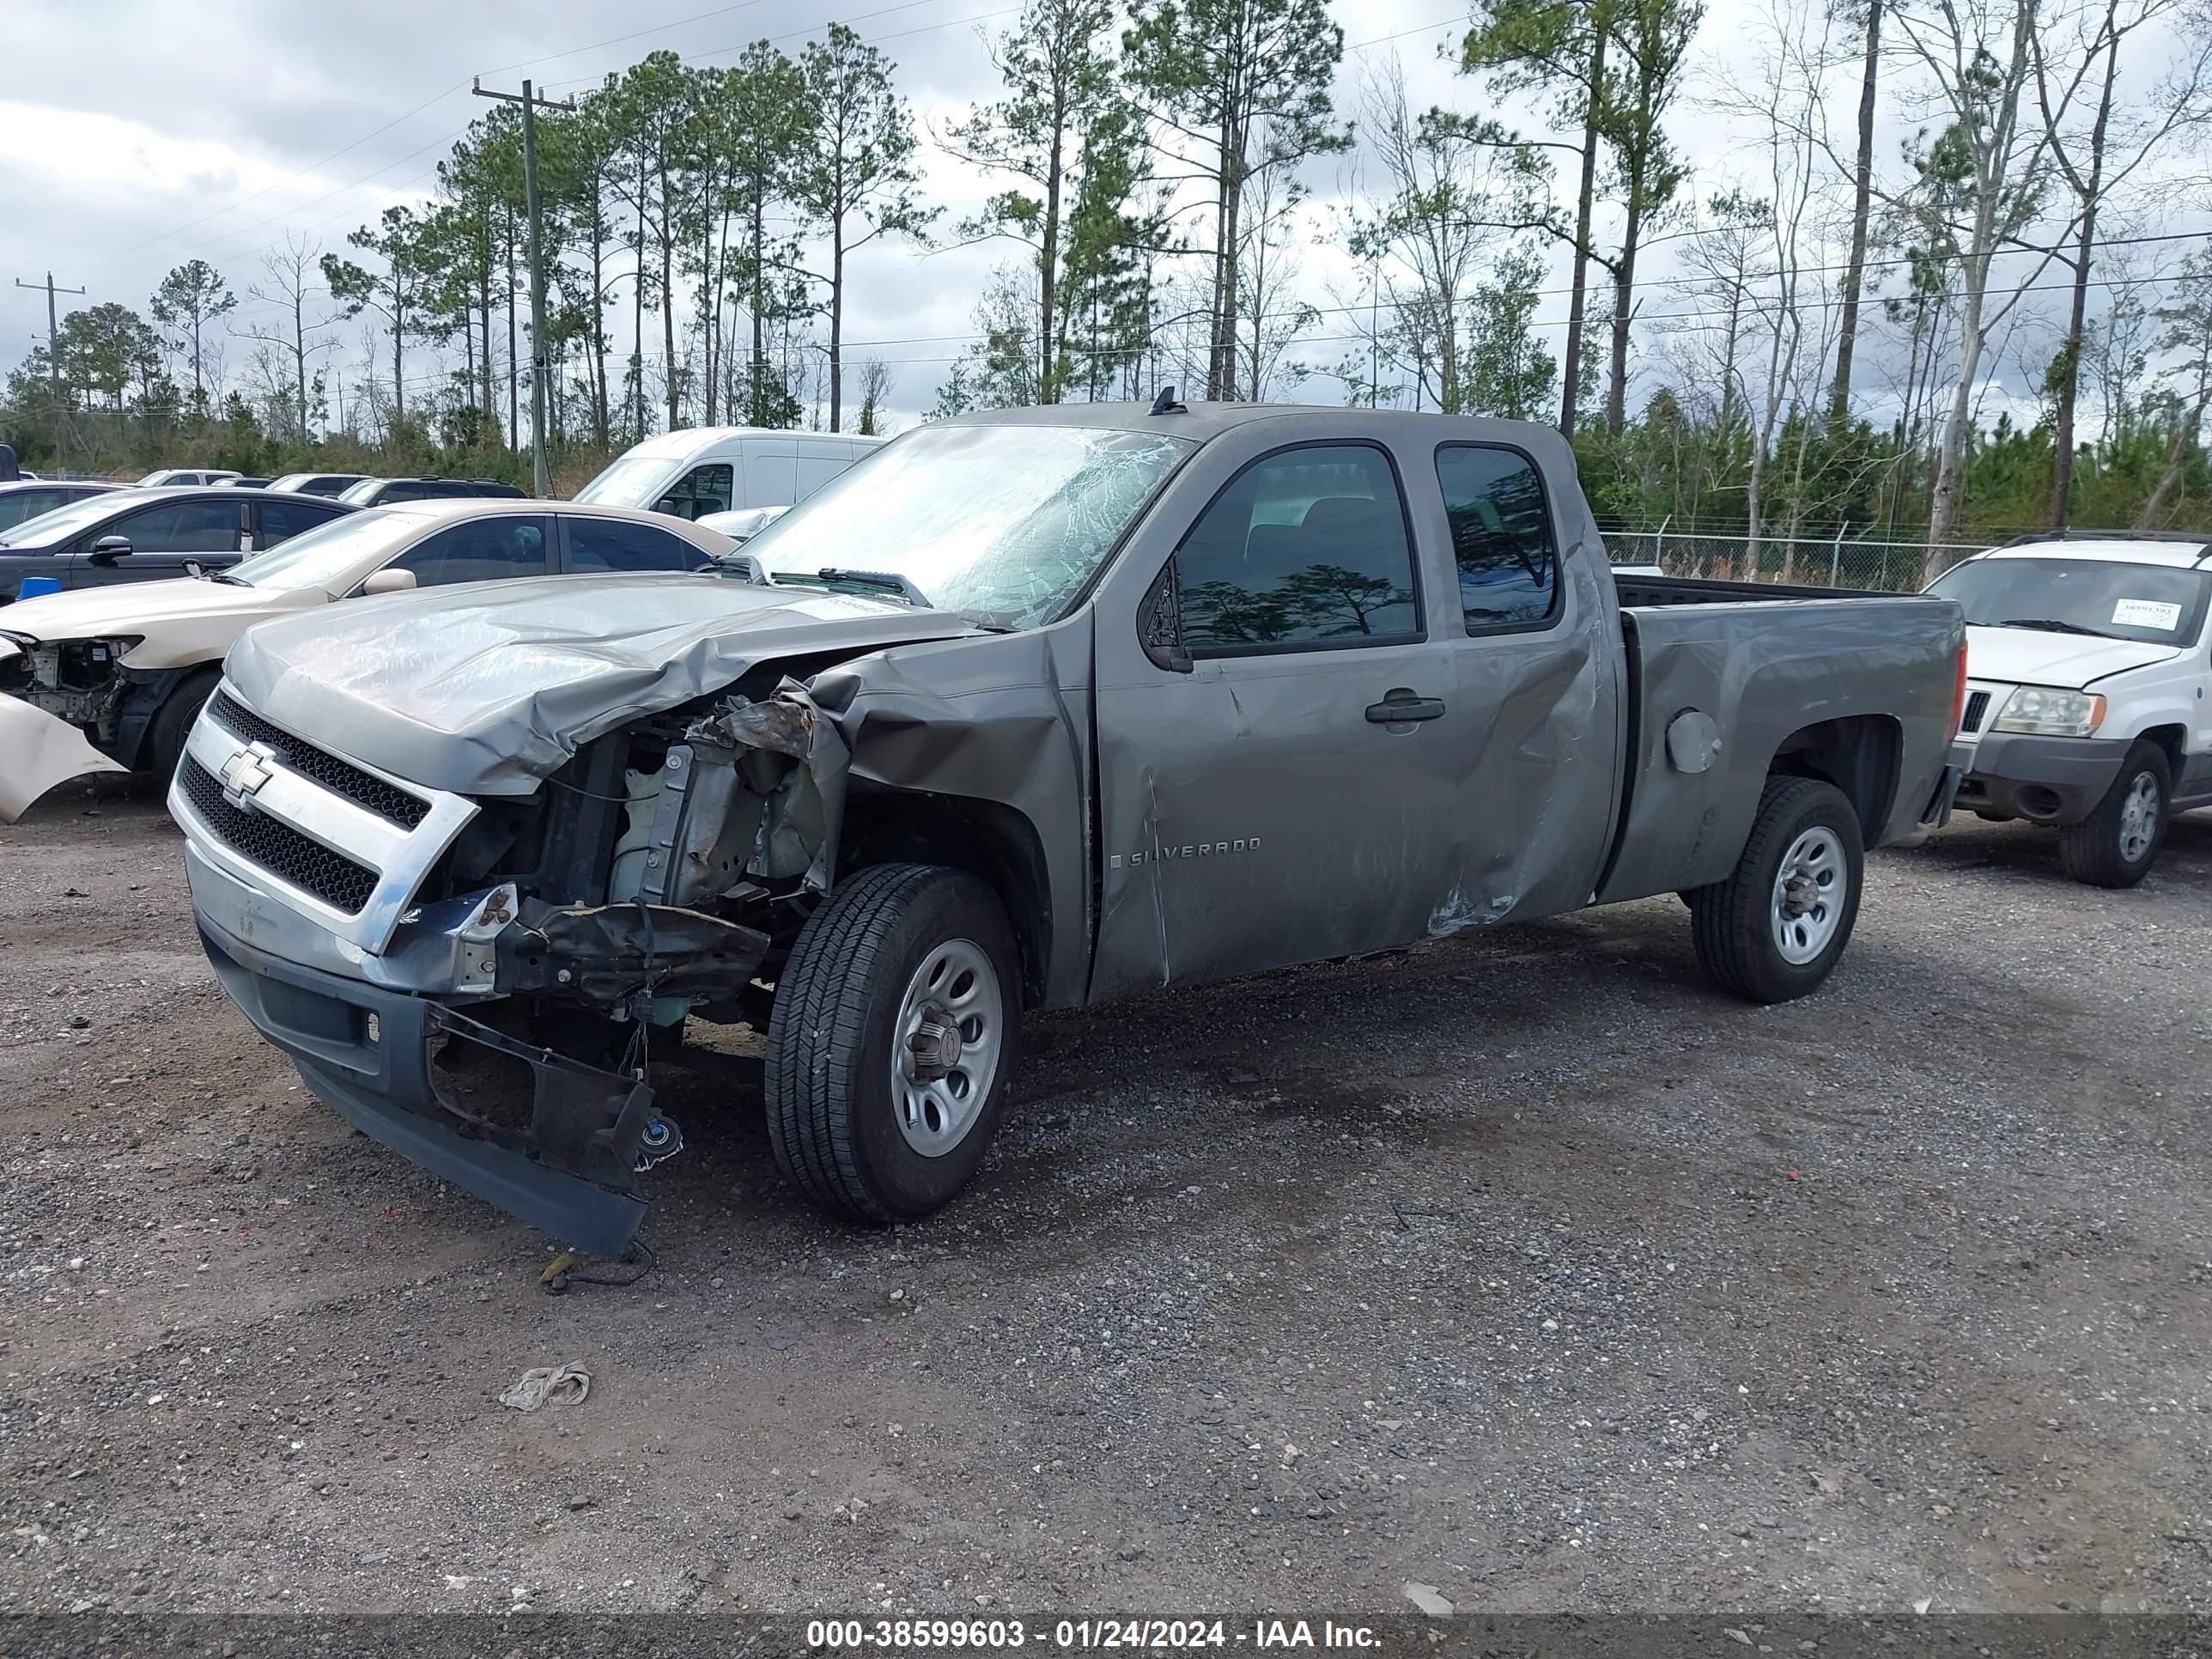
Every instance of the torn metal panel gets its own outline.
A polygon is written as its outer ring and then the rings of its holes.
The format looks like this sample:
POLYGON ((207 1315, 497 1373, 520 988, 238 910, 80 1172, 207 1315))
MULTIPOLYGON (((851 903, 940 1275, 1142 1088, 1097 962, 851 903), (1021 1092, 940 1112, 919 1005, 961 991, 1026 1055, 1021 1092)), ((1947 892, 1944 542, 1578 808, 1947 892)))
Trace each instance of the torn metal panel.
POLYGON ((684 878, 677 902, 726 890, 732 867, 767 880, 803 875, 810 890, 827 891, 836 866, 851 757, 842 736, 803 686, 787 678, 771 698, 757 702, 737 696, 686 729, 686 744, 696 769, 726 771, 761 806, 750 818, 724 811, 720 833, 708 837, 695 831, 688 844, 677 847, 671 866, 684 878), (744 846, 742 834, 750 827, 750 847, 744 846))
MULTIPOLYGON (((429 1091, 464 1146, 472 1141, 495 1152, 514 1155, 568 1182, 562 1206, 517 1204, 509 1192, 474 1180, 465 1165, 458 1181, 561 1239, 606 1255, 619 1252, 642 1212, 641 1175, 681 1142, 680 1133, 660 1118, 641 1066, 629 1072, 605 1070, 526 1042, 442 1005, 428 1006, 429 1091), (456 1042, 520 1061, 527 1068, 531 1086, 527 1115, 518 1112, 510 1089, 503 1100, 499 1079, 473 1091, 459 1079, 450 1062, 462 1058, 456 1042)), ((466 1056, 483 1066, 484 1056, 471 1053, 466 1056)))
POLYGON ((709 1000, 733 998, 757 971, 771 942, 767 934, 696 910, 645 902, 559 907, 525 897, 516 918, 497 936, 495 989, 502 995, 538 992, 610 1006, 622 1006, 641 990, 662 996, 709 1000))
POLYGON ((832 723, 850 754, 845 817, 848 820, 862 792, 909 791, 968 804, 996 816, 1041 872, 1039 894, 1050 933, 1042 990, 1046 1006, 1072 1006, 1085 1000, 1093 935, 1091 617, 1087 611, 1048 629, 920 644, 824 669, 808 683, 811 702, 832 723))
POLYGON ((125 773, 128 769, 97 751, 77 729, 15 697, 0 695, 0 822, 13 823, 41 796, 70 779, 97 773, 125 773))
POLYGON ((959 615, 801 587, 766 587, 713 575, 626 574, 504 581, 481 597, 441 586, 268 623, 249 633, 228 658, 227 672, 248 704, 285 730, 326 733, 349 757, 459 795, 526 795, 592 739, 642 717, 680 707, 732 685, 750 668, 790 658, 863 655, 895 644, 981 635, 959 615))

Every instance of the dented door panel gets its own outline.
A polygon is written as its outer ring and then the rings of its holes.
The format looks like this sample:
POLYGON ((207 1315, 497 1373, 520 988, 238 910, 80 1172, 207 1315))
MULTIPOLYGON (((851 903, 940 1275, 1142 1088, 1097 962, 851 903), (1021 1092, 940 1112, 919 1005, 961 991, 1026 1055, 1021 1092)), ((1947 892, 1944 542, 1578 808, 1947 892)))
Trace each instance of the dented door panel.
POLYGON ((1190 674, 1156 686, 1122 688, 1101 704, 1103 827, 1099 975, 1093 994, 1213 979, 1391 945, 1423 935, 1444 877, 1445 830, 1458 814, 1469 750, 1455 709, 1450 652, 1433 643, 1205 660, 1190 674), (1445 703, 1443 717, 1385 726, 1365 713, 1400 690, 1445 703))
POLYGON ((1459 698, 1471 752, 1452 834, 1449 890, 1428 920, 1430 937, 1576 908, 1589 899, 1604 860, 1617 786, 1620 733, 1619 659, 1607 585, 1595 579, 1591 560, 1569 558, 1563 571, 1567 589, 1559 624, 1547 631, 1466 638, 1455 648, 1459 698))

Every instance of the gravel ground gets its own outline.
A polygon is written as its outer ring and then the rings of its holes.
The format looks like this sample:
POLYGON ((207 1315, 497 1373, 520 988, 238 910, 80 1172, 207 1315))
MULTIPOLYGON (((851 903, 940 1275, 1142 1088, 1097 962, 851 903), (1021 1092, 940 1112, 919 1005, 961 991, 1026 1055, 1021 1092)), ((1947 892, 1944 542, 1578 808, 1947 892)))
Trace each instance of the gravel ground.
POLYGON ((1880 854, 1846 964, 1818 998, 1768 1011, 1725 1002, 1701 985, 1679 904, 1654 901, 1036 1024, 1026 1087, 978 1186, 927 1224, 864 1234, 817 1219, 775 1176, 754 1088, 673 1072, 659 1079, 691 1146, 656 1174, 655 1273, 632 1288, 541 1291, 544 1240, 344 1129, 220 995, 191 936, 174 830, 143 795, 74 789, 0 838, 0 1609, 1219 1611, 1272 1605, 1406 1610, 1409 1580, 1467 1609, 2212 1609, 2212 1201, 2207 1199, 2204 987, 2212 977, 2212 820, 2183 819, 2145 887, 2112 895, 2068 884, 2044 836, 1967 820, 1917 850, 1880 854), (525 1368, 568 1361, 593 1374, 585 1402, 522 1416, 495 1398, 525 1368))

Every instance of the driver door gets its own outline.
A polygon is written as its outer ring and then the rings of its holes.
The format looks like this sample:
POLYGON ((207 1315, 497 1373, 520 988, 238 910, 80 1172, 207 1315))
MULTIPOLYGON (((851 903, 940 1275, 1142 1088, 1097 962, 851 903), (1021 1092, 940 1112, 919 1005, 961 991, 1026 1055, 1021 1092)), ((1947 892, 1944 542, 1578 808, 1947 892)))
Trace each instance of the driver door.
POLYGON ((137 580, 171 579, 186 574, 186 564, 195 562, 212 571, 236 565, 245 544, 246 496, 241 490, 234 501, 215 498, 165 502, 136 510, 84 536, 75 552, 76 580, 78 585, 103 585, 137 580), (94 545, 102 539, 119 536, 128 540, 133 550, 109 560, 94 558, 94 545))
POLYGON ((1176 605, 1191 672, 1156 666, 1098 689, 1103 885, 1095 995, 1157 984, 1193 983, 1400 945, 1423 936, 1447 880, 1445 824, 1458 807, 1458 747, 1465 738, 1451 647, 1430 638, 1406 499, 1389 453, 1377 443, 1287 446, 1251 461, 1221 488, 1173 554, 1176 605))

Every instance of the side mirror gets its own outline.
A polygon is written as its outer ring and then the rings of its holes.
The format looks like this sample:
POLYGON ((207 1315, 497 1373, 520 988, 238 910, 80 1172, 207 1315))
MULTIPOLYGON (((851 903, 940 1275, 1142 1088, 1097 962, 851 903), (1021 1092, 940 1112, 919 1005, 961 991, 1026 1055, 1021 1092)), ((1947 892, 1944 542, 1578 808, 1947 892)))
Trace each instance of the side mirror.
POLYGON ((678 498, 672 495, 661 497, 654 505, 653 511, 672 516, 684 517, 678 498))
POLYGON ((131 540, 124 535, 113 534, 100 538, 94 543, 89 551, 89 560, 93 564, 106 567, 113 565, 118 558, 131 555, 134 550, 131 540))
POLYGON ((418 585, 416 575, 413 571, 401 568, 386 568, 372 573, 363 582, 362 591, 364 596, 374 596, 415 590, 418 585))

